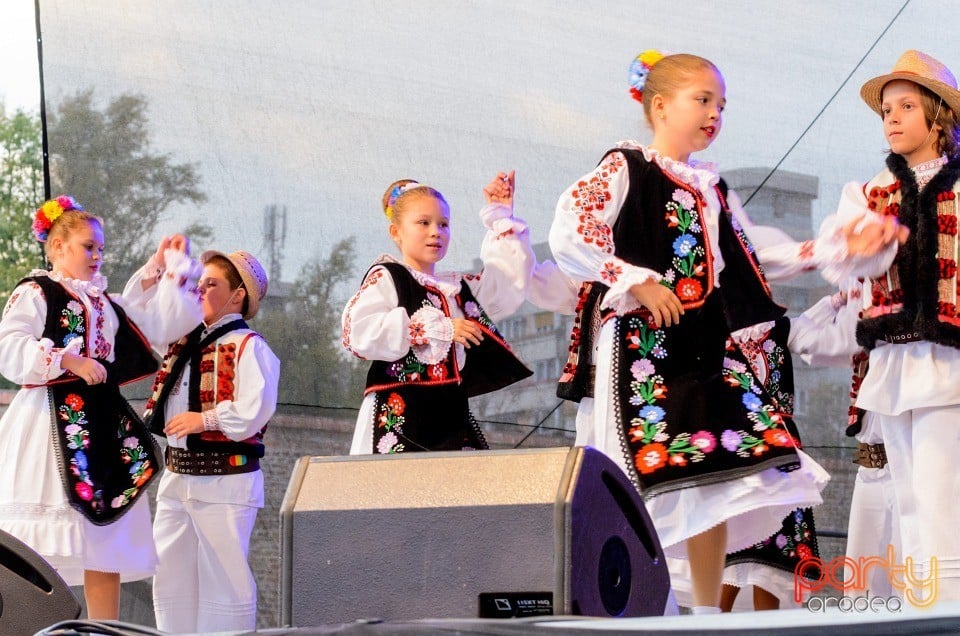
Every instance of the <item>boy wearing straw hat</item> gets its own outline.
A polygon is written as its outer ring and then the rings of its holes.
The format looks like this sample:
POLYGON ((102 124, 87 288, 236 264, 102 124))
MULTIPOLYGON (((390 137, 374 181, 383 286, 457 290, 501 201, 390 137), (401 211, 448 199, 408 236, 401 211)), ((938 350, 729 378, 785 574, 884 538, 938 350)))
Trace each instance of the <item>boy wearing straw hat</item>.
POLYGON ((876 507, 887 508, 900 535, 902 552, 890 566, 914 563, 905 574, 891 579, 894 590, 905 581, 905 599, 915 605, 928 606, 938 600, 960 600, 960 544, 956 539, 960 509, 954 502, 960 489, 960 473, 955 468, 960 446, 960 328, 957 297, 958 211, 960 188, 960 156, 958 152, 960 96, 954 75, 940 61, 913 49, 902 54, 891 73, 871 79, 861 88, 861 96, 880 117, 890 149, 886 168, 865 185, 850 184, 844 189, 841 211, 896 217, 903 229, 899 251, 888 271, 865 282, 862 313, 857 326, 857 343, 864 349, 856 356, 849 434, 857 436, 860 446, 855 462, 874 472, 887 468, 894 502, 862 501, 851 509, 848 556, 887 558, 887 545, 876 545, 879 528, 860 523, 876 507))
POLYGON ((167 435, 166 467, 158 491, 154 532, 159 562, 154 582, 153 596, 158 629, 174 633, 212 632, 256 629, 256 584, 247 561, 249 541, 259 507, 263 507, 264 487, 258 460, 264 455, 263 436, 276 405, 280 363, 262 337, 248 328, 245 321, 254 318, 267 289, 267 277, 260 263, 246 251, 224 253, 209 251, 200 256, 205 267, 199 284, 204 322, 183 339, 168 348, 145 415, 154 433, 167 435))

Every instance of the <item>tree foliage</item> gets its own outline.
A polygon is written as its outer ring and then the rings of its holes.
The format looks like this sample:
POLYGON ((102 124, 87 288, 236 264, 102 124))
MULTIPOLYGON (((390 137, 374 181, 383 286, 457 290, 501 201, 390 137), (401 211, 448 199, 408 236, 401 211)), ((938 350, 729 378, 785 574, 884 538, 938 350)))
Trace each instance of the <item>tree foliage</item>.
MULTIPOLYGON (((87 89, 67 97, 48 112, 48 131, 52 195, 71 194, 89 210, 104 218, 107 256, 104 271, 113 281, 122 283, 153 252, 157 238, 155 230, 165 210, 174 203, 202 203, 207 198, 200 188, 200 178, 195 164, 175 162, 170 155, 156 153, 151 146, 145 96, 133 94, 122 94, 114 98, 101 110, 95 104, 92 89, 87 89)), ((180 228, 194 239, 209 239, 212 230, 201 222, 195 222, 188 228, 180 228)))
POLYGON ((286 299, 285 308, 272 307, 257 318, 257 327, 281 361, 280 403, 354 408, 360 403, 366 366, 346 354, 341 345, 341 313, 344 303, 338 294, 346 284, 355 282, 353 239, 349 238, 335 243, 326 259, 312 259, 303 266, 286 299))
POLYGON ((15 284, 32 269, 42 266, 42 250, 31 234, 32 217, 37 205, 43 201, 43 165, 41 127, 39 117, 19 109, 9 117, 0 107, 0 306, 5 303, 15 284))

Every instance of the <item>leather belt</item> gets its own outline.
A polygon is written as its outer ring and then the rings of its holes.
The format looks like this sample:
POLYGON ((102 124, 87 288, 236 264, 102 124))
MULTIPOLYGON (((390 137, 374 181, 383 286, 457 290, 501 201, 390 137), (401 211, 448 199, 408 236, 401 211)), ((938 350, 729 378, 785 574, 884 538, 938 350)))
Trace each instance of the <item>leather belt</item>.
POLYGON ((242 454, 221 452, 194 451, 168 446, 165 454, 166 468, 172 472, 182 474, 204 476, 242 474, 256 471, 260 469, 259 459, 242 454))
POLYGON ((859 443, 854 458, 853 463, 870 468, 883 468, 887 463, 887 459, 884 443, 872 444, 859 443))

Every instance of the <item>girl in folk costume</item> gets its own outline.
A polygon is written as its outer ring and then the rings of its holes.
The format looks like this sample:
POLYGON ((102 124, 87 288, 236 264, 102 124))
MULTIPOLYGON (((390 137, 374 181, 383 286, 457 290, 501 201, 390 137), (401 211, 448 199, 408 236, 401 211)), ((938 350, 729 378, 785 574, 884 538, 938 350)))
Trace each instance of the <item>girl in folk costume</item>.
POLYGON ((938 60, 913 49, 901 55, 892 72, 867 81, 860 91, 864 100, 881 118, 890 150, 885 169, 864 185, 851 183, 843 192, 842 206, 851 214, 873 213, 897 219, 910 233, 889 270, 869 280, 856 339, 863 348, 854 377, 854 405, 850 433, 859 429, 864 411, 880 431, 896 503, 903 556, 913 560, 915 576, 926 584, 906 592, 907 599, 920 605, 939 600, 960 600, 960 552, 955 531, 960 525, 960 509, 954 503, 960 484, 955 458, 960 449, 960 389, 956 380, 960 371, 960 316, 958 312, 958 244, 957 221, 960 198, 960 96, 954 75, 938 60))
MULTIPOLYGON (((857 266, 876 268, 890 250, 876 253, 877 246, 893 241, 895 223, 874 224, 854 235, 854 223, 832 227, 820 240, 803 243, 773 241, 755 248, 749 237, 766 238, 766 233, 751 226, 734 192, 728 192, 712 166, 690 159, 691 153, 708 148, 720 130, 726 88, 714 64, 698 56, 643 53, 632 68, 635 97, 640 97, 654 134, 651 145, 624 141, 560 197, 549 240, 559 267, 573 279, 588 283, 578 313, 586 317, 599 313, 593 426, 578 434, 578 442, 594 445, 616 460, 641 490, 667 555, 689 557, 695 612, 718 611, 725 553, 735 552, 775 533, 788 512, 822 502, 819 493, 829 476, 796 446, 788 411, 778 405, 793 400, 788 389, 772 379, 792 365, 786 343, 789 326, 783 308, 772 302, 764 274, 782 277, 818 266, 838 276, 857 266)), ((565 368, 560 382, 577 390, 587 383, 577 355, 565 368)), ((582 340, 591 330, 582 329, 572 352, 591 351, 594 344, 582 340)))
POLYGON ((258 460, 264 455, 263 435, 276 407, 280 362, 260 335, 249 329, 245 321, 254 318, 267 289, 268 279, 260 263, 246 251, 224 253, 209 251, 200 256, 204 266, 200 286, 204 321, 189 334, 168 348, 144 417, 155 433, 167 435, 166 469, 159 484, 154 530, 159 561, 152 591, 158 628, 172 633, 253 630, 256 625, 257 587, 247 560, 249 542, 258 509, 264 506, 264 483, 258 460))
POLYGON ((532 374, 512 353, 493 322, 510 314, 522 304, 534 261, 525 222, 512 216, 513 174, 499 173, 484 190, 487 205, 479 213, 488 231, 481 246, 482 272, 475 275, 435 271, 436 264, 445 256, 450 238, 450 215, 447 203, 439 191, 409 179, 393 183, 383 195, 383 208, 390 223, 388 232, 401 251, 401 260, 382 255, 367 272, 360 289, 348 303, 343 314, 343 345, 356 356, 372 361, 350 454, 488 448, 482 433, 469 411, 467 398, 507 386, 532 374))
POLYGON ((69 585, 83 584, 89 618, 114 619, 118 618, 120 582, 151 577, 156 565, 148 502, 140 496, 160 470, 159 449, 139 418, 120 394, 119 386, 151 375, 157 368, 148 342, 160 342, 186 334, 200 316, 195 287, 196 267, 186 254, 187 242, 182 236, 162 239, 156 253, 119 299, 106 294, 106 279, 99 273, 104 247, 103 220, 88 213, 71 197, 61 196, 38 208, 32 230, 43 244, 53 271, 35 270, 15 288, 0 319, 0 373, 21 387, 0 422, 0 528, 20 538, 53 565, 69 585))
MULTIPOLYGON (((773 609, 794 605, 794 570, 801 560, 819 556, 812 509, 799 507, 785 517, 779 530, 765 540, 726 556, 720 607, 725 611, 752 609, 773 609), (741 588, 753 588, 752 599, 738 594, 741 588)), ((847 297, 839 292, 823 299, 800 316, 791 320, 788 347, 792 353, 799 353, 808 364, 849 367, 856 313, 848 311, 840 321, 837 311, 847 297)), ((598 316, 582 316, 575 308, 588 294, 580 293, 570 280, 557 272, 554 262, 544 261, 535 266, 527 299, 541 308, 574 315, 573 340, 595 343, 599 322, 598 316), (585 329, 594 333, 584 335, 585 329)), ((577 445, 588 444, 593 432, 593 386, 589 380, 578 395, 569 384, 562 384, 559 394, 579 403, 576 419, 577 445)), ((678 558, 667 558, 675 600, 686 607, 692 605, 689 560, 678 558)), ((766 382, 777 382, 783 389, 790 381, 790 371, 781 368, 779 376, 765 375, 766 382)), ((762 228, 769 241, 778 233, 783 243, 791 240, 774 228, 762 228)), ((592 365, 595 351, 585 351, 578 363, 592 365)), ((809 578, 819 578, 819 571, 808 567, 804 574, 809 578)), ((782 401, 779 406, 788 412, 793 406, 782 401)), ((798 432, 790 432, 799 441, 798 432)))

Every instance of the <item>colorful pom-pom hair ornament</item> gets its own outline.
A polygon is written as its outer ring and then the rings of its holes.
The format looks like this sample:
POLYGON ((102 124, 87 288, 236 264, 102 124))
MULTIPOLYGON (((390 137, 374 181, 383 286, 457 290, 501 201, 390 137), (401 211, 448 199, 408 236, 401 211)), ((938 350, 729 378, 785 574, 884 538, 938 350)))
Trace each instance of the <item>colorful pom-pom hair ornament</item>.
POLYGON ((633 61, 630 66, 629 73, 629 90, 632 97, 637 101, 643 103, 643 93, 648 76, 653 66, 663 58, 665 54, 655 49, 648 49, 639 54, 633 61))
POLYGON ((401 183, 393 187, 388 197, 387 204, 384 209, 385 216, 392 222, 394 213, 394 205, 399 197, 406 192, 418 188, 425 188, 430 187, 416 181, 410 180, 401 183))
POLYGON ((64 212, 73 210, 80 211, 84 210, 83 206, 81 205, 71 196, 61 195, 54 199, 47 201, 37 209, 32 226, 32 230, 35 237, 39 242, 46 242, 48 237, 49 231, 53 224, 64 212))

